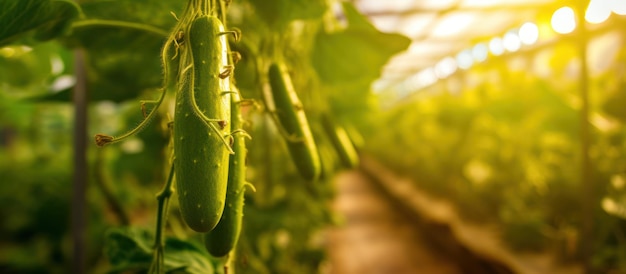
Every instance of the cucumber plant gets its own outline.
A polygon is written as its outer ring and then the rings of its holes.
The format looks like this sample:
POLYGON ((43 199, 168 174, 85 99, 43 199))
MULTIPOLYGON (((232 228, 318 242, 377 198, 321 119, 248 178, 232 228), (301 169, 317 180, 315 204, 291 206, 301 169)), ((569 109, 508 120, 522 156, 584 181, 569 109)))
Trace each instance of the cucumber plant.
MULTIPOLYGON (((171 105, 176 115, 169 124, 171 161, 162 191, 157 194, 157 212, 154 268, 150 272, 168 272, 191 271, 194 267, 172 264, 174 256, 168 251, 167 261, 163 253, 166 216, 171 195, 177 192, 183 212, 180 217, 194 230, 206 233, 206 247, 213 256, 229 255, 225 262, 233 262, 234 256, 254 268, 255 254, 270 248, 281 260, 274 260, 262 255, 269 272, 283 272, 299 268, 305 253, 310 265, 321 259, 307 241, 309 235, 325 218, 320 210, 323 205, 320 194, 327 184, 294 184, 306 181, 283 169, 294 161, 294 171, 299 170, 303 178, 327 180, 332 172, 322 179, 318 172, 320 162, 316 150, 321 150, 327 167, 334 167, 336 160, 328 142, 318 138, 317 149, 308 128, 308 122, 316 131, 321 102, 326 103, 326 87, 302 101, 317 113, 307 112, 306 118, 300 102, 289 97, 295 96, 289 75, 280 63, 268 73, 270 62, 283 63, 308 78, 294 79, 298 92, 318 87, 319 82, 310 59, 330 61, 339 59, 316 48, 318 44, 328 45, 327 40, 351 41, 338 33, 326 33, 332 22, 328 0, 296 0, 288 5, 259 0, 230 1, 222 0, 146 1, 130 4, 126 1, 115 1, 105 7, 84 1, 85 13, 70 1, 25 0, 9 1, 1 5, 15 11, 0 15, 8 27, 0 41, 30 45, 36 43, 32 38, 63 38, 51 48, 75 47, 85 51, 89 59, 77 58, 77 64, 84 63, 88 66, 77 66, 78 87, 89 86, 92 101, 107 100, 119 102, 136 97, 136 92, 159 85, 158 69, 162 68, 164 81, 152 100, 140 102, 143 117, 138 126, 119 136, 96 134, 96 144, 102 146, 121 141, 147 127, 163 109, 160 104, 171 105), (235 15, 228 19, 251 34, 248 44, 238 46, 246 60, 238 68, 239 84, 246 97, 261 99, 262 95, 256 93, 262 85, 270 88, 270 77, 275 90, 287 90, 286 96, 268 94, 265 98, 274 99, 278 108, 272 107, 270 111, 285 140, 271 137, 272 131, 264 131, 259 143, 244 144, 245 134, 239 126, 241 101, 235 92, 232 70, 235 62, 226 59, 239 59, 241 55, 229 51, 225 43, 227 15, 235 15), (243 189, 247 179, 258 181, 260 192, 247 205, 254 214, 247 214, 250 229, 238 241, 257 240, 251 252, 249 241, 238 246, 244 256, 239 257, 233 252, 242 224, 243 189), (291 241, 285 254, 264 237, 278 231, 282 239, 288 229, 291 241), (251 178, 244 178, 246 152, 245 145, 264 146, 267 150, 249 149, 254 168, 249 170, 251 178), (282 157, 282 151, 271 151, 284 140, 292 156, 282 157), (157 65, 159 46, 163 46, 160 54, 162 66, 157 65), (175 11, 174 19, 167 17, 168 11, 175 11), (219 223, 210 230, 220 212, 219 223), (19 6, 29 5, 29 9, 20 11, 19 6), (132 77, 116 77, 112 82, 110 76, 125 75, 132 77), (230 103, 231 114, 226 113, 230 103), (224 177, 232 178, 224 183, 224 177), (266 44, 272 38, 279 38, 266 44)), ((69 52, 62 50, 37 61, 47 67, 51 57, 70 62, 69 52)), ((61 93, 45 96, 44 100, 68 100, 69 87, 61 93)), ((14 48, 8 48, 8 62, 19 61, 13 53, 14 48)), ((181 236, 177 223, 175 219, 171 227, 177 236, 181 236)), ((256 123, 252 130, 269 126, 264 119, 262 125, 256 123)), ((145 245, 141 245, 141 258, 145 261, 145 245)), ((156 153, 161 153, 164 144, 159 143, 156 153)), ((201 268, 197 273, 209 273, 210 269, 201 268)), ((133 260, 136 271, 145 272, 133 260)), ((112 271, 130 271, 119 267, 112 271)), ((62 77, 52 70, 49 75, 62 77)), ((194 250, 206 257, 204 250, 194 250)), ((19 83, 13 83, 11 89, 15 89, 19 83)), ((112 157, 126 157, 122 153, 112 157)), ((259 267, 251 272, 262 272, 259 267)), ((344 47, 329 46, 340 50, 344 47)), ((151 144, 149 137, 144 142, 151 144)))
POLYGON ((268 75, 273 105, 275 109, 270 110, 275 118, 277 125, 283 132, 291 158, 300 174, 304 179, 313 181, 319 177, 321 170, 321 164, 316 145, 305 113, 302 104, 299 99, 294 88, 293 84, 284 64, 275 62, 269 65, 268 75))
POLYGON ((328 114, 322 115, 321 122, 322 126, 326 134, 329 138, 332 145, 338 155, 342 165, 346 168, 356 168, 359 164, 359 159, 358 154, 352 141, 346 130, 342 127, 333 121, 333 120, 328 114))
POLYGON ((246 183, 246 160, 247 150, 245 142, 246 134, 243 130, 244 121, 241 112, 241 106, 242 100, 238 94, 234 93, 231 97, 231 126, 233 129, 233 143, 232 147, 235 154, 229 159, 228 181, 225 206, 224 211, 219 222, 215 228, 205 235, 205 245, 210 254, 217 257, 221 257, 226 255, 236 246, 241 229, 242 223, 244 199, 244 187, 246 183))
POLYGON ((217 17, 212 15, 217 9, 211 8, 214 3, 210 1, 191 0, 184 14, 166 42, 162 52, 165 81, 163 92, 157 101, 147 101, 156 105, 148 114, 144 108, 146 102, 142 102, 145 119, 134 129, 118 137, 101 134, 96 135, 96 144, 100 146, 120 141, 140 131, 150 122, 166 95, 166 89, 176 86, 175 114, 173 124, 173 162, 168 181, 157 197, 159 204, 157 215, 157 232, 153 270, 159 271, 163 262, 163 237, 162 232, 170 196, 173 192, 172 183, 176 182, 181 213, 186 224, 193 230, 199 232, 208 232, 216 226, 224 209, 228 172, 229 153, 234 153, 228 140, 230 133, 230 106, 231 96, 230 85, 233 66, 228 63, 229 56, 225 34, 234 34, 238 39, 238 32, 225 31, 222 23, 217 17), (172 76, 171 70, 173 59, 178 65, 177 75, 172 76))
POLYGON ((193 21, 185 38, 192 60, 191 68, 185 68, 181 76, 180 87, 177 93, 174 120, 174 163, 181 214, 189 227, 198 232, 207 232, 214 228, 221 216, 225 201, 230 146, 223 137, 230 134, 230 92, 222 89, 221 81, 228 76, 229 71, 227 59, 224 54, 226 50, 223 24, 214 16, 200 16, 193 21))

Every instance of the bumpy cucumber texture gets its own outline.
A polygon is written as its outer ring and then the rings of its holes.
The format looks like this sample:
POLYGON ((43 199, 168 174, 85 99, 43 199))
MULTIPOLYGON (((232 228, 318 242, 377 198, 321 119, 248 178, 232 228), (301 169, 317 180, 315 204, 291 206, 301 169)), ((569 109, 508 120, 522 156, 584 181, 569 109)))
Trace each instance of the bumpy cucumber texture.
POLYGON ((280 124, 285 130, 287 135, 286 137, 287 145, 291 158, 302 177, 308 180, 313 180, 317 179, 321 171, 321 164, 316 145, 313 138, 306 116, 301 103, 295 91, 290 77, 283 64, 274 63, 269 66, 269 78, 275 110, 275 114, 280 124))
POLYGON ((210 254, 217 257, 225 256, 235 247, 238 240, 241 229, 242 223, 244 199, 244 187, 246 180, 245 176, 246 170, 246 157, 247 151, 245 143, 245 134, 242 130, 243 122, 240 109, 240 103, 239 96, 232 94, 231 117, 232 127, 234 131, 234 139, 232 147, 235 154, 230 157, 229 165, 228 182, 226 198, 226 204, 221 218, 218 224, 213 230, 205 235, 205 245, 210 254))
POLYGON ((188 226, 198 232, 208 232, 216 226, 222 214, 225 202, 228 171, 229 148, 223 137, 230 133, 230 93, 224 90, 222 82, 230 80, 219 76, 227 65, 224 27, 216 17, 202 16, 195 19, 184 37, 185 43, 193 62, 192 69, 181 68, 182 73, 176 97, 174 124, 174 155, 175 177, 181 213, 188 226))

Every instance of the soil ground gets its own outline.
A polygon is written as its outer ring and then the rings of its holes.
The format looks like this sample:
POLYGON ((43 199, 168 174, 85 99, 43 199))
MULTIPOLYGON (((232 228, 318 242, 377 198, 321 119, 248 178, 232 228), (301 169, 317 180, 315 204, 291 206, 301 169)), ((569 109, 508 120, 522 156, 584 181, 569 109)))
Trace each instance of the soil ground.
POLYGON ((402 274, 406 273, 445 274, 546 274, 583 274, 582 266, 577 264, 561 264, 550 251, 528 254, 520 254, 509 250, 500 238, 497 225, 491 224, 477 224, 464 221, 450 202, 432 197, 418 188, 416 183, 394 174, 372 158, 362 156, 360 169, 340 173, 335 179, 336 195, 332 208, 343 218, 343 223, 328 230, 327 248, 329 261, 322 270, 322 274, 402 274))
POLYGON ((403 274, 416 273, 439 274, 483 273, 513 273, 505 267, 495 262, 491 266, 489 261, 477 257, 455 240, 448 227, 432 223, 423 223, 389 200, 368 176, 358 171, 351 171, 340 174, 336 179, 336 184, 338 195, 332 207, 344 218, 344 223, 329 232, 329 267, 323 272, 330 274, 403 274))

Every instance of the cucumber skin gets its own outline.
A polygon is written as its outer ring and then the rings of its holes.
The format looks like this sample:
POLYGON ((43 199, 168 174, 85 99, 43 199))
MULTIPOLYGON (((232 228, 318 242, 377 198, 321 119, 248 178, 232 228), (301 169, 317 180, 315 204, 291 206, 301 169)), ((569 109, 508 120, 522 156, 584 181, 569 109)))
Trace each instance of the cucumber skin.
POLYGON ((334 123, 330 117, 326 115, 322 119, 322 125, 338 155, 341 162, 344 167, 349 169, 356 168, 359 164, 359 158, 358 153, 355 148, 349 136, 344 128, 334 123))
MULTIPOLYGON (((192 76, 188 71, 183 78, 182 85, 176 96, 176 101, 174 123, 174 162, 176 179, 181 215, 191 229, 198 232, 208 232, 216 226, 222 214, 225 202, 229 152, 215 131, 207 127, 193 111, 190 88, 194 88, 196 103, 205 116, 212 119, 222 119, 229 122, 230 116, 230 95, 223 92, 218 75, 225 62, 222 52, 224 50, 219 33, 223 31, 223 26, 217 18, 213 17, 202 16, 193 21, 185 38, 193 60, 192 76)), ((224 135, 230 132, 230 122, 220 131, 224 135)))
MULTIPOLYGON (((242 225, 244 198, 244 191, 246 168, 246 160, 247 150, 245 142, 246 137, 242 134, 235 134, 232 147, 235 154, 230 157, 229 164, 228 183, 226 197, 226 204, 221 218, 216 227, 205 235, 205 246, 210 254, 216 257, 221 257, 227 255, 237 244, 242 225)), ((240 109, 238 95, 232 94, 231 115, 232 128, 235 130, 243 128, 243 120, 240 109)))
POLYGON ((316 180, 319 176, 321 172, 321 164, 317 148, 304 111, 295 91, 289 75, 284 65, 276 63, 272 63, 269 68, 269 80, 276 113, 278 120, 289 135, 302 141, 293 141, 286 139, 288 150, 293 161, 299 172, 304 179, 312 181, 316 180))

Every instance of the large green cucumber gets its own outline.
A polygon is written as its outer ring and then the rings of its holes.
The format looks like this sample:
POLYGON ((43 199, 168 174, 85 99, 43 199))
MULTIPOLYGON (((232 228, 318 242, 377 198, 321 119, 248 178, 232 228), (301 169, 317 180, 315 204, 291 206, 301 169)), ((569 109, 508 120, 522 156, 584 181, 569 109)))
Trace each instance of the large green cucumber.
POLYGON ((174 156, 175 175, 181 213, 184 220, 191 229, 198 232, 208 232, 216 226, 223 212, 225 201, 228 171, 229 147, 224 142, 224 136, 230 134, 230 93, 225 92, 222 82, 227 80, 220 79, 220 73, 227 64, 224 28, 221 22, 216 17, 200 16, 193 21, 185 37, 184 46, 189 49, 193 63, 192 69, 186 71, 182 68, 180 86, 176 96, 174 124, 174 156), (207 117, 212 120, 207 123, 207 117))

